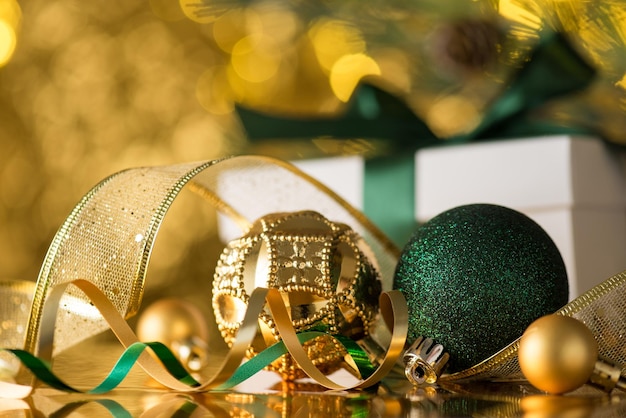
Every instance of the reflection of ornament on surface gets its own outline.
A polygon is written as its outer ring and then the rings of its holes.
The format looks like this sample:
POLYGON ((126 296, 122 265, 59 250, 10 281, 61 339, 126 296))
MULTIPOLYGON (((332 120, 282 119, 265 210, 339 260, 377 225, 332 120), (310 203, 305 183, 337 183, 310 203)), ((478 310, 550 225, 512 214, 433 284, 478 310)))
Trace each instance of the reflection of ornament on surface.
POLYGON ((442 372, 449 358, 449 354, 444 351, 444 347, 440 344, 435 344, 431 338, 425 338, 420 336, 406 351, 403 357, 403 361, 405 365, 405 376, 413 385, 434 384, 442 372))
POLYGON ((547 315, 536 320, 527 329, 521 337, 518 352, 520 368, 529 382, 539 389, 554 394, 560 394, 574 390, 586 383, 590 383, 610 393, 615 387, 626 391, 626 380, 621 375, 621 369, 603 360, 598 360, 598 345, 591 330, 581 322, 574 318, 560 315, 547 315))
POLYGON ((404 293, 409 307, 409 339, 414 339, 421 335, 432 338, 444 346, 450 355, 448 370, 453 373, 474 365, 489 357, 518 338, 532 321, 541 316, 554 312, 568 302, 568 283, 564 263, 556 246, 543 229, 528 217, 514 210, 494 205, 476 204, 457 207, 442 213, 417 229, 400 258, 394 278, 394 287, 404 293))
POLYGON ((608 410, 606 415, 602 414, 601 409, 601 405, 609 405, 611 402, 610 398, 605 397, 585 396, 565 396, 540 394, 538 395, 525 396, 520 399, 520 408, 523 415, 535 418, 554 418, 583 417, 600 416, 615 417, 620 416, 618 411, 612 411, 608 410))
POLYGON ((207 357, 208 328, 204 317, 200 311, 190 303, 177 299, 162 299, 148 306, 138 319, 136 331, 139 339, 144 342, 157 341, 162 343, 172 350, 182 364, 192 371, 198 371, 205 365, 207 357))
MULTIPOLYGON (((247 306, 249 295, 255 287, 276 288, 282 293, 296 331, 302 331, 321 326, 330 334, 338 334, 358 340, 367 336, 377 314, 381 284, 377 270, 363 253, 364 242, 346 225, 332 222, 313 211, 302 212, 271 214, 257 220, 245 235, 230 242, 224 250, 216 268, 213 295, 213 305, 218 325, 226 342, 232 344, 247 306)), ((354 373, 356 368, 342 364, 347 350, 330 336, 317 338, 304 344, 307 354, 323 372, 328 373, 343 367, 354 373)), ((268 311, 260 315, 261 331, 248 354, 252 356, 281 339, 268 311)), ((278 372, 288 381, 305 376, 288 355, 270 364, 269 369, 278 372)))

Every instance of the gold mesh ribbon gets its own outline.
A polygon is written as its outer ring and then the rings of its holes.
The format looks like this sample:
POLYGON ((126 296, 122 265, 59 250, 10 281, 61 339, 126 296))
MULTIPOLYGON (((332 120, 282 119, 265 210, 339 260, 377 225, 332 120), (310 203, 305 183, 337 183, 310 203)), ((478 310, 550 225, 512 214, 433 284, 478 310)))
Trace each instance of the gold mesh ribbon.
MULTIPOLYGON (((160 226, 173 201, 185 185, 230 217, 244 230, 256 219, 268 213, 281 211, 314 210, 336 221, 348 224, 367 241, 373 252, 382 276, 386 281, 384 290, 390 290, 398 251, 366 218, 321 184, 284 162, 262 157, 242 156, 219 161, 127 170, 111 176, 97 185, 80 201, 55 236, 44 262, 37 284, 25 341, 25 348, 33 353, 40 335, 43 306, 50 288, 77 279, 86 279, 95 284, 109 299, 121 315, 129 317, 136 313, 140 306, 148 262, 160 226)), ((107 325, 96 310, 79 312, 69 309, 60 311, 54 338, 54 352, 58 352, 106 329, 107 325)), ((86 299, 74 286, 69 286, 67 292, 80 300, 86 299)))

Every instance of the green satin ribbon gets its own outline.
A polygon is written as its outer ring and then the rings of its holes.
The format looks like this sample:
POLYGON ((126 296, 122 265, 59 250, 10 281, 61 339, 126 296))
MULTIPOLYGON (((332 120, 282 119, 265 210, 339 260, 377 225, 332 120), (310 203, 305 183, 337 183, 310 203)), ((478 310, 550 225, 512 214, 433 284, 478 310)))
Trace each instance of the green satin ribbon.
POLYGON ((35 377, 52 388, 68 392, 94 394, 102 394, 110 391, 117 387, 128 374, 140 356, 149 347, 173 376, 183 383, 193 387, 200 385, 184 368, 169 349, 160 342, 148 342, 146 343, 136 343, 129 346, 122 354, 108 375, 99 385, 92 389, 84 391, 70 386, 54 374, 49 364, 27 351, 19 349, 2 349, 11 353, 17 357, 23 365, 33 373, 35 377))
POLYGON ((241 106, 235 108, 250 140, 255 141, 271 139, 309 139, 326 136, 338 139, 373 139, 384 140, 391 150, 391 154, 366 161, 364 200, 364 212, 397 244, 403 245, 414 229, 414 189, 413 185, 414 161, 412 157, 415 151, 423 147, 459 144, 469 142, 541 135, 573 133, 590 133, 579 127, 569 127, 536 119, 531 112, 548 101, 583 89, 589 85, 595 76, 595 71, 577 52, 562 33, 549 33, 542 37, 524 64, 512 77, 503 93, 491 104, 480 125, 470 133, 446 139, 438 138, 421 119, 414 114, 405 103, 392 95, 372 85, 362 83, 355 91, 344 113, 336 117, 295 118, 264 114, 241 106))
MULTIPOLYGON (((225 382, 216 388, 216 390, 226 390, 236 386, 260 371, 283 355, 287 354, 288 350, 283 342, 279 341, 261 352, 237 368, 234 374, 225 382)), ((364 350, 354 341, 346 337, 338 335, 333 335, 334 338, 338 340, 352 357, 356 364, 363 379, 367 378, 374 372, 375 368, 364 350)), ((327 332, 315 330, 297 333, 298 339, 302 345, 308 341, 315 338, 329 335, 327 332)))
MULTIPOLYGON (((94 394, 101 394, 111 391, 121 384, 137 361, 140 355, 149 347, 173 377, 192 388, 201 385, 186 370, 170 350, 163 344, 159 342, 143 342, 130 345, 122 354, 107 376, 99 385, 89 390, 80 390, 66 383, 53 372, 51 365, 27 351, 19 349, 2 349, 2 351, 10 352, 38 379, 50 387, 67 392, 94 394)), ((225 382, 214 390, 228 390, 240 384, 257 373, 288 352, 284 343, 279 341, 238 367, 234 374, 225 382)), ((344 346, 355 362, 363 379, 369 377, 375 369, 365 351, 355 342, 347 337, 339 336, 333 336, 344 346)), ((302 344, 314 338, 330 335, 321 331, 306 331, 298 334, 298 339, 302 344)))

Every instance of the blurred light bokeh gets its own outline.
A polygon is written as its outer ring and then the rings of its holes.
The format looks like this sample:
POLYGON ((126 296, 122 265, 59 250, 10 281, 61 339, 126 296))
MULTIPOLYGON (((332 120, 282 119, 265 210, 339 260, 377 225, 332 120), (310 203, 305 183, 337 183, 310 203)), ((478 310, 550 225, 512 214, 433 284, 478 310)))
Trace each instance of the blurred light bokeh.
MULTIPOLYGON (((329 114, 340 111, 359 81, 366 76, 402 97, 442 137, 467 131, 477 124, 486 106, 502 89, 508 75, 520 65, 543 29, 562 29, 571 35, 580 51, 602 74, 589 90, 576 99, 547 105, 546 115, 565 122, 573 120, 593 128, 615 143, 623 143, 626 130, 626 12, 622 1, 552 0, 427 0, 401 1, 353 0, 314 2, 279 0, 123 0, 82 2, 75 0, 0 0, 0 277, 34 280, 53 235, 80 197, 105 176, 129 167, 211 159, 252 151, 288 158, 308 157, 306 153, 274 147, 250 147, 233 111, 235 102, 270 111, 304 115, 329 114)), ((203 253, 197 243, 212 240, 212 215, 198 211, 209 220, 203 233, 181 245, 172 245, 153 261, 162 269, 175 268, 181 276, 193 275, 193 263, 184 263, 203 253)), ((183 214, 172 224, 165 242, 189 229, 189 214, 183 214)), ((338 147, 320 140, 321 152, 361 152, 363 148, 338 147)))

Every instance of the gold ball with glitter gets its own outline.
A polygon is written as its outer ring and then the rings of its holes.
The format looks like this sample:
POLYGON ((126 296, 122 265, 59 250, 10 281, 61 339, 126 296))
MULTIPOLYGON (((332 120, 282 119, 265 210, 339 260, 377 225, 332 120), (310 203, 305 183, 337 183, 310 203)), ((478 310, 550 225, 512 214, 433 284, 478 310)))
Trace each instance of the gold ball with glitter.
MULTIPOLYGON (((378 312, 378 301, 382 288, 378 271, 371 257, 367 257, 369 250, 364 241, 347 225, 330 221, 320 214, 312 211, 270 214, 257 220, 246 234, 228 243, 217 264, 213 285, 213 306, 219 329, 227 344, 232 344, 247 308, 250 293, 257 287, 273 288, 281 291, 296 332, 322 327, 330 334, 340 334, 358 341, 367 336, 378 312)), ((304 349, 313 362, 323 373, 331 373, 341 368, 357 373, 345 360, 346 349, 330 336, 322 336, 304 343, 304 349)), ((252 357, 281 338, 269 313, 264 311, 260 316, 260 332, 247 355, 252 357)), ((280 374, 284 380, 295 380, 306 376, 287 353, 267 367, 280 374)))

